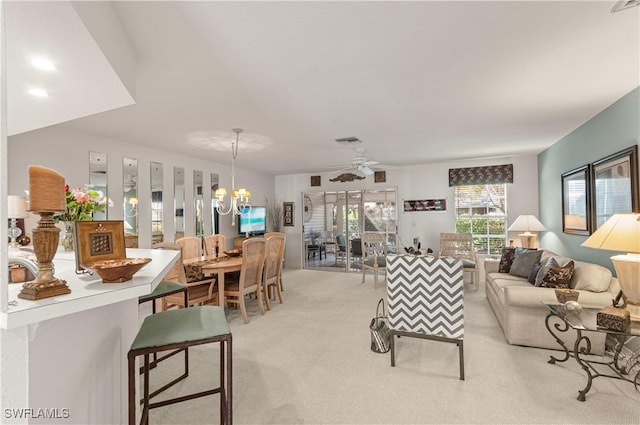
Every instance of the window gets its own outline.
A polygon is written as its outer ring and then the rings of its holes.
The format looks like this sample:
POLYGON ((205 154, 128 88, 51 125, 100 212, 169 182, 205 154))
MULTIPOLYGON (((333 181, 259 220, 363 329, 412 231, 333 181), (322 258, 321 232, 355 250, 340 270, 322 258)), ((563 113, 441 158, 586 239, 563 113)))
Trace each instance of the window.
POLYGON ((486 254, 500 254, 506 242, 506 184, 488 184, 455 186, 456 229, 456 233, 471 233, 474 238, 474 247, 477 253, 486 254))

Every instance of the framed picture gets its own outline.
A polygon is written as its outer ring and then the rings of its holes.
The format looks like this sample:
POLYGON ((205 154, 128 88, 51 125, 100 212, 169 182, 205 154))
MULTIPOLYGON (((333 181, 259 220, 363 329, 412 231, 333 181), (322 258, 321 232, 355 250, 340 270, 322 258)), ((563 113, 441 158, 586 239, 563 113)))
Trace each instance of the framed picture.
POLYGON ((75 227, 74 232, 76 271, 78 273, 82 273, 86 271, 85 264, 91 263, 97 261, 120 259, 126 258, 126 253, 124 231, 124 222, 121 220, 112 220, 108 221, 78 221, 74 222, 75 227))
POLYGON ((377 183, 382 183, 386 182, 386 171, 375 171, 374 174, 374 182, 377 183))
POLYGON ((428 199, 426 200, 404 200, 403 202, 404 212, 411 212, 434 211, 446 211, 446 199, 428 199))
POLYGON ((283 225, 286 226, 294 226, 294 203, 292 202, 283 202, 283 225))
POLYGON ((313 186, 321 186, 321 176, 311 176, 310 179, 310 185, 313 186))
POLYGON ((571 234, 588 235, 591 233, 591 222, 590 193, 589 186, 591 170, 591 165, 585 165, 562 174, 562 203, 563 225, 563 232, 571 234))
POLYGON ((638 180, 638 150, 636 145, 594 162, 592 166, 593 225, 593 232, 598 228, 615 213, 640 212, 638 180))

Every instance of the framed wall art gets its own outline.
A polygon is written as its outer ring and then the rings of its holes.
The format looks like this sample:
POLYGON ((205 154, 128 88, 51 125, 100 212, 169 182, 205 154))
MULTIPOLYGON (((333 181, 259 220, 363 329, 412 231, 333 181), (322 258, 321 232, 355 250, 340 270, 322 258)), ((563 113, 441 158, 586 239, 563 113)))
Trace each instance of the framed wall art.
POLYGON ((593 232, 598 228, 614 214, 621 213, 640 212, 640 206, 638 180, 638 149, 635 145, 592 163, 592 184, 593 210, 593 232))
POLYGON ((321 186, 321 176, 311 176, 310 179, 310 184, 312 187, 317 186, 321 186))
POLYGON ((292 202, 283 202, 283 225, 286 226, 294 226, 294 203, 292 202))
POLYGON ((591 169, 591 165, 585 165, 562 174, 562 203, 563 225, 563 232, 571 234, 588 235, 591 233, 591 223, 590 192, 589 188, 591 169))
POLYGON ((374 182, 377 183, 385 183, 386 181, 386 171, 375 171, 374 174, 374 182))
POLYGON ((403 200, 404 208, 404 212, 410 212, 433 211, 446 211, 446 199, 429 199, 425 200, 403 200))

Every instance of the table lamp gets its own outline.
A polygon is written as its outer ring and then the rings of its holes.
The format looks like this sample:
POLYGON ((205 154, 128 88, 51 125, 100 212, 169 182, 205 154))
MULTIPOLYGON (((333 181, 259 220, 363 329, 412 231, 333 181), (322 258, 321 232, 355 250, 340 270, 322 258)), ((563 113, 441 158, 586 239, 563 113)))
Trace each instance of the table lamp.
POLYGON ((547 230, 541 222, 533 215, 520 215, 511 225, 507 230, 510 231, 521 231, 525 233, 518 234, 523 248, 533 248, 536 235, 530 232, 538 232, 547 230))
POLYGON ((9 195, 8 198, 8 217, 10 220, 9 235, 11 238, 10 249, 15 250, 19 248, 19 245, 17 239, 22 233, 21 229, 17 227, 17 219, 22 219, 28 217, 26 198, 21 196, 9 195))
POLYGON ((626 214, 615 214, 611 217, 590 236, 581 246, 604 250, 628 252, 626 255, 616 255, 611 257, 622 291, 626 298, 626 308, 630 313, 632 321, 640 322, 640 213, 630 213, 626 214))

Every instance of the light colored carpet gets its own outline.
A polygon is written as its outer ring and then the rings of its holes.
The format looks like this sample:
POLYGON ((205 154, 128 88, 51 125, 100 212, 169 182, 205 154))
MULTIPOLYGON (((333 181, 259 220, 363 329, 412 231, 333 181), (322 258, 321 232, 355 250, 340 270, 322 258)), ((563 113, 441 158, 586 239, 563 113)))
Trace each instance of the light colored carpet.
MULTIPOLYGON (((403 337, 397 343, 396 367, 391 369, 389 355, 370 352, 369 323, 374 314, 377 301, 386 294, 382 284, 374 291, 371 275, 363 286, 360 275, 302 270, 284 272, 284 304, 274 304, 271 310, 261 317, 255 299, 248 303, 250 324, 243 324, 238 311, 229 310, 227 315, 233 334, 233 418, 234 424, 444 424, 640 424, 640 395, 629 382, 596 378, 584 404, 575 398, 586 383, 585 375, 574 360, 552 366, 546 362, 551 351, 508 345, 486 300, 483 289, 465 292, 465 381, 458 380, 458 358, 456 345, 403 337)), ((150 422, 155 424, 219 424, 218 395, 152 410, 150 422)), ((191 376, 174 388, 157 398, 170 397, 217 385, 218 346, 191 348, 191 376)), ((151 373, 152 385, 158 386, 179 373, 182 359, 178 357, 164 362, 151 373)), ((149 314, 142 306, 141 315, 149 314)))

